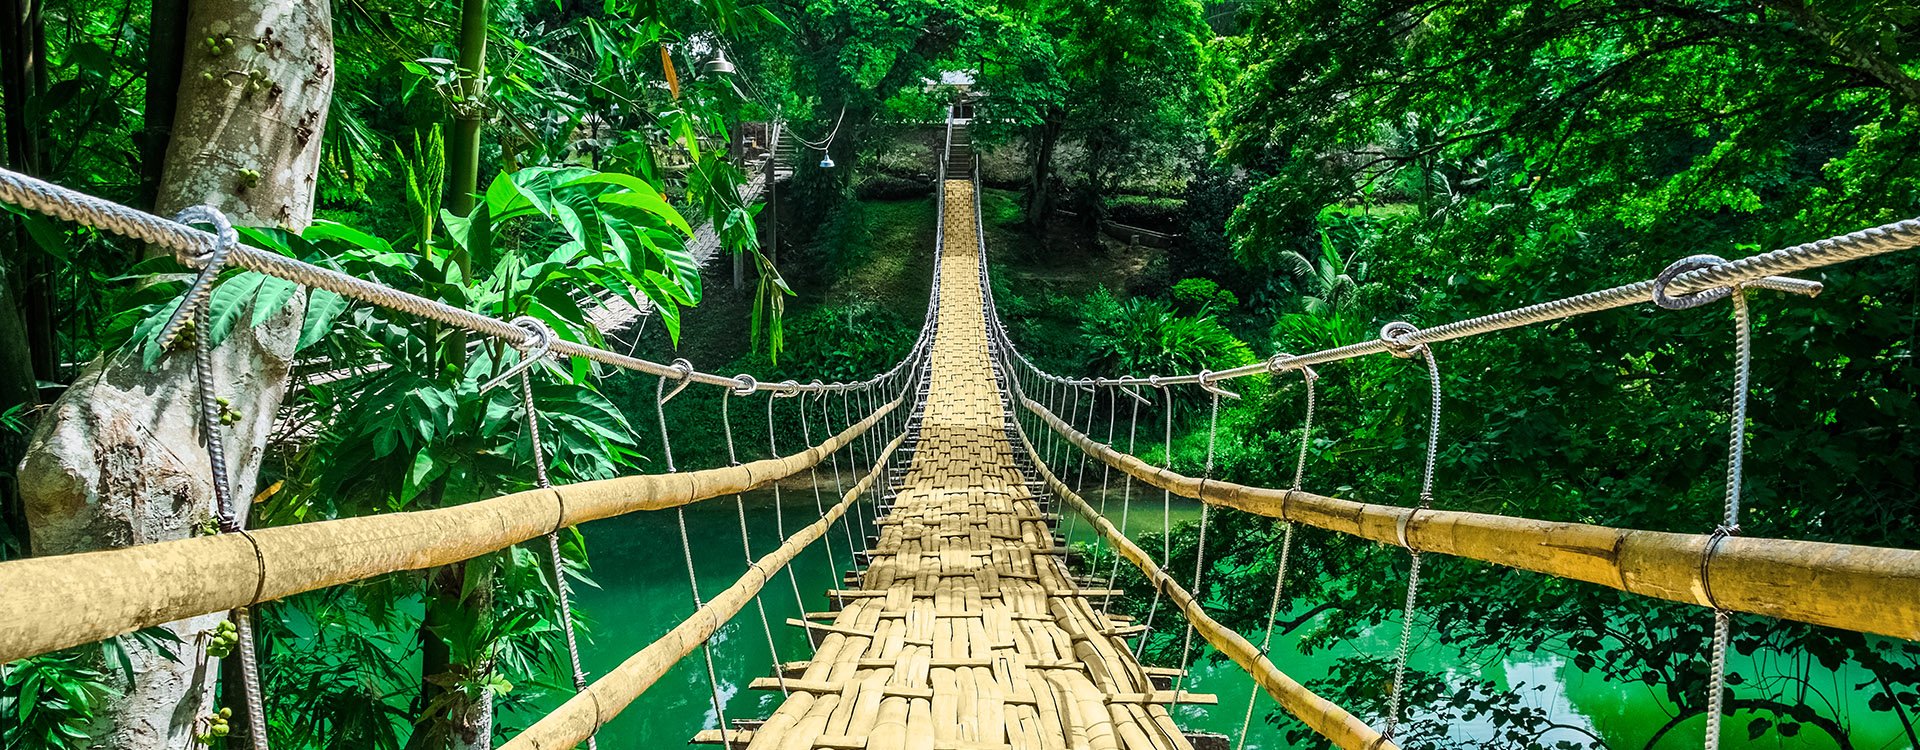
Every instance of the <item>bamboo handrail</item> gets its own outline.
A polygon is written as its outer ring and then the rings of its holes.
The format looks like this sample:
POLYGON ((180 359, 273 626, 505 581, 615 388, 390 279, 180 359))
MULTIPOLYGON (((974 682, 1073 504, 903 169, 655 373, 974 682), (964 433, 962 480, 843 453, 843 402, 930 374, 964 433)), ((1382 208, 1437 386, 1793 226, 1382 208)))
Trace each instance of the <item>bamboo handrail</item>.
POLYGON ((1021 441, 1050 491, 1074 505, 1121 555, 1134 564, 1184 615, 1198 633, 1239 666, 1286 711, 1343 750, 1400 750, 1398 745, 1343 708, 1313 692, 1274 665, 1258 648, 1244 637, 1210 617, 1193 595, 1170 577, 1148 554, 1052 473, 1021 429, 1021 441))
POLYGON ((1724 538, 1707 559, 1712 536, 1640 530, 1469 512, 1387 506, 1190 477, 1153 466, 1076 431, 1039 403, 1022 397, 1025 407, 1062 436, 1094 457, 1150 485, 1192 499, 1399 546, 1402 538, 1412 548, 1597 584, 1645 596, 1912 640, 1920 639, 1920 550, 1736 536, 1724 538))
POLYGON ((886 445, 874 467, 817 521, 795 532, 779 548, 758 559, 733 584, 663 636, 626 659, 621 665, 597 680, 503 746, 501 750, 572 750, 621 712, 676 664, 743 609, 775 574, 814 541, 823 536, 861 494, 873 485, 893 452, 905 438, 904 432, 886 445))
POLYGON ((871 428, 903 401, 898 395, 864 419, 806 451, 729 467, 680 473, 630 476, 519 492, 454 507, 331 520, 77 554, 23 559, 0 564, 0 663, 94 641, 183 618, 232 609, 387 573, 439 566, 485 554, 560 528, 636 511, 667 509, 742 491, 805 471, 871 428))

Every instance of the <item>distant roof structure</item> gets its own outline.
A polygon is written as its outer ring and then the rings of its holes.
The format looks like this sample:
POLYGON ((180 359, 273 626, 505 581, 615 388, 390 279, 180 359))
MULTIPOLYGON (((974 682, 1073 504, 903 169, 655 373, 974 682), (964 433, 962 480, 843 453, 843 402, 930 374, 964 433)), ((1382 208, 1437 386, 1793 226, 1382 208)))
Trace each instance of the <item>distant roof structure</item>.
POLYGON ((932 89, 942 87, 950 87, 968 91, 975 85, 976 81, 974 73, 970 71, 942 71, 937 79, 922 79, 925 89, 932 89))

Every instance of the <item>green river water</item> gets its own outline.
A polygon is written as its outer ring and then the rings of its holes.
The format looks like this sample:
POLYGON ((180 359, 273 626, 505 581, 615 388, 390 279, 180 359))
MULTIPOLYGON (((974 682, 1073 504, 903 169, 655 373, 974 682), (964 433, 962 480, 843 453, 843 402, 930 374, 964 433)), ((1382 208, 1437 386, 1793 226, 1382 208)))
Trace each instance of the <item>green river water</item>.
MULTIPOLYGON (((651 512, 595 522, 584 527, 592 559, 592 575, 601 586, 577 591, 578 604, 593 627, 583 655, 590 676, 602 675, 691 613, 690 593, 674 512, 651 512)), ((1417 667, 1467 670, 1501 685, 1546 685, 1545 691, 1525 690, 1529 704, 1547 708, 1557 720, 1601 735, 1615 749, 1638 749, 1672 714, 1664 699, 1645 686, 1611 684, 1583 674, 1569 660, 1553 654, 1514 654, 1496 663, 1475 665, 1448 662, 1448 652, 1438 649, 1431 660, 1414 657, 1417 667)), ((601 732, 598 745, 607 750, 680 747, 699 730, 717 726, 704 663, 696 650, 601 732)), ((713 655, 727 718, 766 718, 780 702, 778 693, 746 691, 748 681, 769 675, 773 661, 757 610, 750 605, 713 638, 713 655)), ((724 497, 687 508, 684 515, 702 591, 710 597, 732 583, 746 568, 734 501, 724 497)), ((1178 717, 1186 728, 1237 735, 1252 681, 1230 661, 1203 661, 1193 670, 1188 690, 1219 695, 1219 706, 1180 706, 1178 717)), ((1816 672, 1814 689, 1837 699, 1840 719, 1851 728, 1854 748, 1882 750, 1911 747, 1894 716, 1867 710, 1868 694, 1853 687, 1867 678, 1844 673, 1816 672)), ((808 609, 824 608, 824 592, 850 563, 844 526, 834 527, 830 540, 834 563, 829 565, 826 546, 816 542, 791 569, 808 609)), ((768 585, 762 597, 781 661, 805 660, 810 652, 804 634, 782 622, 801 613, 785 574, 768 585)), ((1771 733, 1756 742, 1747 742, 1747 715, 1729 722, 1725 748, 1833 748, 1835 743, 1811 728, 1788 740, 1771 733)), ((771 490, 747 495, 747 522, 756 556, 772 551, 779 539, 771 490)), ((1330 664, 1346 651, 1328 650, 1302 657, 1290 641, 1274 646, 1278 666, 1303 682, 1326 674, 1330 664)), ((812 492, 786 488, 782 504, 789 532, 817 518, 812 492)), ((1264 694, 1246 747, 1273 750, 1291 747, 1277 727, 1259 720, 1274 706, 1264 694)), ((1158 499, 1136 505, 1128 523, 1130 535, 1159 530, 1162 516, 1158 499)), ((1399 632, 1391 625, 1345 648, 1391 653, 1399 632)), ((1661 748, 1699 747, 1700 725, 1696 720, 1667 735, 1661 748)), ((1198 505, 1176 499, 1173 522, 1197 518, 1198 505)), ((1489 733, 1489 726, 1457 726, 1454 737, 1465 741, 1489 733)), ((830 504, 834 496, 830 478, 822 498, 830 504)), ((1546 740, 1581 738, 1568 730, 1546 740)))

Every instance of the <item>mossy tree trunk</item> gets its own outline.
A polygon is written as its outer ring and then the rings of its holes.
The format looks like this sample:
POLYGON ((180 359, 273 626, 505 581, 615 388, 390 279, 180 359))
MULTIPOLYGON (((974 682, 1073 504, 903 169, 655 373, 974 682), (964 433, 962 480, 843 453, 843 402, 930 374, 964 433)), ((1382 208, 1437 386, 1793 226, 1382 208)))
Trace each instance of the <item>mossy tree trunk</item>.
MULTIPOLYGON (((165 216, 195 203, 217 206, 237 225, 303 228, 311 219, 322 135, 335 78, 329 4, 256 0, 188 0, 183 61, 175 113, 154 209, 165 216)), ((196 408, 193 356, 168 356, 151 372, 136 357, 110 352, 90 363, 37 427, 19 474, 35 554, 62 554, 190 537, 212 514, 212 484, 196 408)), ((134 676, 121 693, 102 707, 94 737, 100 746, 131 750, 190 747, 198 719, 211 712, 212 668, 199 666, 208 631, 225 616, 216 613, 166 625, 187 644, 175 660, 131 641, 126 645, 134 676)), ((216 389, 241 416, 237 423, 224 427, 235 498, 250 498, 282 397, 304 309, 304 297, 300 296, 260 326, 239 326, 214 352, 216 389)))

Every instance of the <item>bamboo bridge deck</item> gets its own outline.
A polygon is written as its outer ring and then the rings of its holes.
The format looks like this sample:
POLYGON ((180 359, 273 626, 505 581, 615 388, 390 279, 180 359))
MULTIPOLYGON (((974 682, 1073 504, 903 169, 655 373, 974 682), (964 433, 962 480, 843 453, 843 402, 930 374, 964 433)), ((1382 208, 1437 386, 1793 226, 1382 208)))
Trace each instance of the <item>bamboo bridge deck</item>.
MULTIPOLYGON (((1068 569, 1043 501, 1030 487, 1009 439, 1009 405, 998 383, 989 351, 971 182, 946 182, 939 317, 920 432, 889 513, 878 521, 880 531, 857 589, 835 593, 842 606, 829 625, 808 624, 819 644, 812 661, 790 668, 784 704, 757 730, 734 734, 732 742, 757 750, 812 748, 909 748, 931 750, 990 748, 1088 748, 1094 750, 1192 747, 1165 709, 1173 694, 1155 688, 1152 674, 1135 661, 1123 639, 1138 629, 1103 614, 1095 598, 1108 592, 1080 588, 1068 569)), ((755 687, 779 691, 782 678, 759 679, 755 687)), ((1206 696, 1181 696, 1187 702, 1208 700, 1206 696)))

